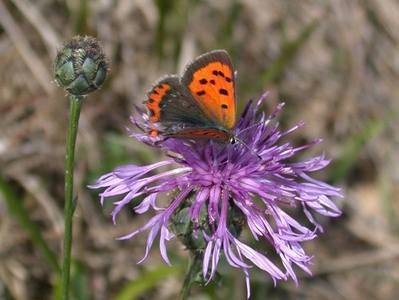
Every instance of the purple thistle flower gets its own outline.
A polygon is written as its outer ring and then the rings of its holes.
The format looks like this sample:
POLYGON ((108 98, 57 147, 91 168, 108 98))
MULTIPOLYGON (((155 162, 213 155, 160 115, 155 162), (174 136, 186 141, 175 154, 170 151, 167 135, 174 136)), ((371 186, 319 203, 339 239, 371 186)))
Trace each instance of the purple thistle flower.
MULTIPOLYGON (((106 188, 101 194, 101 203, 108 197, 123 195, 122 199, 116 202, 112 214, 113 221, 124 206, 140 195, 145 195, 144 200, 134 208, 135 212, 141 214, 152 208, 157 212, 145 225, 119 239, 129 239, 142 232, 149 230, 145 253, 141 262, 145 260, 157 235, 160 234, 159 243, 162 258, 169 264, 165 243, 174 236, 169 229, 172 217, 182 206, 188 206, 188 216, 193 225, 195 238, 200 235, 204 239, 202 272, 205 280, 209 281, 215 276, 221 252, 231 266, 242 269, 245 273, 249 298, 249 270, 251 263, 269 274, 274 282, 291 277, 297 284, 297 278, 293 269, 293 264, 310 274, 309 267, 312 257, 307 255, 302 247, 301 242, 313 239, 322 228, 312 214, 316 213, 330 217, 337 217, 342 213, 329 197, 343 197, 339 189, 310 177, 308 173, 320 170, 327 166, 329 161, 322 155, 300 162, 294 163, 288 160, 298 153, 320 142, 320 140, 296 148, 288 142, 278 143, 281 138, 303 126, 302 122, 286 131, 279 131, 277 122, 272 122, 284 106, 280 103, 270 116, 257 112, 266 97, 266 93, 257 103, 249 102, 234 130, 235 135, 245 144, 223 144, 213 141, 152 138, 145 133, 131 132, 131 136, 143 142, 167 151, 170 155, 169 159, 146 166, 127 165, 117 168, 112 172, 104 175, 90 188, 106 188), (230 229, 229 212, 233 208, 240 212, 254 238, 258 241, 261 237, 269 243, 281 260, 282 267, 278 267, 269 258, 240 241, 236 233, 230 229), (302 225, 283 210, 287 205, 301 208, 314 229, 310 229, 302 225), (157 197, 162 193, 173 191, 178 192, 166 208, 159 208, 156 204, 157 197), (165 166, 173 166, 173 169, 153 175, 153 171, 165 166), (207 226, 201 225, 201 213, 205 212, 207 226)), ((141 129, 148 132, 149 126, 147 114, 140 112, 140 118, 132 118, 132 122, 141 129)))

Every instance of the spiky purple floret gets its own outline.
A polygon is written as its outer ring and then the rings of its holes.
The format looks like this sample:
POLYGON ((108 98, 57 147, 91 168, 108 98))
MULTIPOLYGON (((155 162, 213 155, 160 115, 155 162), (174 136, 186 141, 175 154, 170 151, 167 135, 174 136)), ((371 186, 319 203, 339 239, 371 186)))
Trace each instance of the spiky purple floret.
MULTIPOLYGON (((290 278, 297 282, 297 278, 292 266, 296 265, 309 274, 309 266, 312 258, 304 253, 301 242, 313 239, 322 228, 313 216, 313 212, 330 217, 336 217, 342 214, 330 197, 343 197, 339 189, 312 178, 307 174, 322 169, 330 162, 322 155, 300 162, 293 163, 288 160, 298 153, 321 141, 319 140, 295 148, 288 142, 278 144, 280 139, 303 125, 302 121, 287 131, 280 131, 274 119, 282 109, 283 104, 279 104, 270 116, 258 112, 266 96, 265 94, 257 103, 249 102, 234 130, 235 134, 248 146, 217 143, 213 141, 191 141, 176 139, 151 138, 145 133, 131 132, 131 136, 143 142, 163 149, 173 154, 170 159, 146 166, 129 165, 120 167, 102 177, 90 188, 106 188, 101 194, 101 203, 108 197, 124 195, 121 201, 116 201, 112 216, 114 222, 117 215, 124 206, 140 195, 146 195, 145 199, 133 209, 141 214, 152 208, 158 212, 145 225, 120 239, 128 239, 146 230, 150 230, 144 257, 140 262, 146 258, 156 237, 160 231, 160 249, 163 259, 169 264, 165 244, 174 235, 168 230, 169 218, 190 193, 195 193, 194 200, 189 209, 191 221, 197 224, 201 208, 205 205, 212 230, 211 234, 202 233, 207 243, 204 253, 203 264, 203 275, 209 282, 216 272, 221 250, 230 265, 243 270, 246 276, 249 296, 249 261, 272 276, 273 281, 290 278), (264 255, 239 241, 228 229, 227 214, 230 205, 238 207, 244 216, 249 229, 256 241, 262 238, 269 242, 279 256, 285 271, 283 271, 264 255), (315 226, 313 230, 302 225, 283 210, 287 204, 293 207, 301 207, 306 217, 315 226), (171 191, 179 192, 166 208, 160 208, 155 205, 158 194, 171 191), (151 174, 155 169, 174 164, 175 168, 155 175, 151 174), (260 203, 253 198, 261 199, 260 203)), ((146 114, 140 114, 140 118, 131 118, 135 125, 142 129, 148 129, 149 124, 146 114)))

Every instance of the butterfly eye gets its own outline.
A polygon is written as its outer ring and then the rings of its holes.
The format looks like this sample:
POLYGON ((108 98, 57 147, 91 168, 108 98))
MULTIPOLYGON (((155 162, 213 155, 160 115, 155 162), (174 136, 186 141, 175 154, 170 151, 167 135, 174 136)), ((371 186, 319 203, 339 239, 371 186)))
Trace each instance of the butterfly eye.
POLYGON ((237 141, 235 137, 230 137, 229 142, 230 144, 234 145, 237 141))

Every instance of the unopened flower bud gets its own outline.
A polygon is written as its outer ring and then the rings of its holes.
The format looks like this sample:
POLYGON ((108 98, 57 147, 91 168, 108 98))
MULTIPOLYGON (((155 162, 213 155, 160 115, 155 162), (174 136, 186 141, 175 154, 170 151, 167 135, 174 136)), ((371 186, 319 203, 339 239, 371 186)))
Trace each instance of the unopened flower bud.
POLYGON ((58 85, 66 89, 68 93, 77 96, 83 96, 99 88, 103 83, 106 77, 107 71, 107 65, 104 53, 101 47, 96 39, 92 37, 85 37, 77 36, 63 46, 58 52, 55 61, 54 67, 55 79, 58 85))

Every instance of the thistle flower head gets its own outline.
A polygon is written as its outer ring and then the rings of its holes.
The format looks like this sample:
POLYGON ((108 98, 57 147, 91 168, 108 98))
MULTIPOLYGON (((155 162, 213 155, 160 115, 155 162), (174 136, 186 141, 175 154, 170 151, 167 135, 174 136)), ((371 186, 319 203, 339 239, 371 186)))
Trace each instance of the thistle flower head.
POLYGON ((55 79, 58 85, 64 88, 69 93, 76 96, 83 96, 99 88, 103 83, 106 77, 107 71, 107 65, 103 51, 97 40, 92 37, 85 37, 77 36, 63 46, 58 52, 55 60, 54 67, 55 79))
MULTIPOLYGON (((296 148, 288 142, 281 142, 282 138, 303 125, 301 122, 287 131, 281 131, 274 119, 282 109, 283 104, 278 105, 274 112, 268 116, 258 111, 265 98, 264 95, 257 103, 249 102, 234 130, 234 134, 252 150, 240 144, 223 144, 212 141, 188 140, 153 138, 144 133, 131 132, 131 136, 143 142, 160 148, 167 151, 170 158, 147 166, 128 165, 117 168, 112 172, 104 175, 91 187, 105 189, 100 195, 102 204, 107 197, 124 196, 121 200, 115 201, 112 216, 114 223, 120 210, 138 196, 144 196, 144 200, 134 208, 135 212, 142 214, 152 209, 157 213, 144 225, 119 239, 128 239, 145 231, 149 231, 145 253, 142 261, 148 256, 150 248, 159 233, 160 252, 165 262, 169 264, 165 243, 174 236, 170 230, 172 222, 175 233, 189 236, 185 243, 188 248, 193 247, 203 255, 202 275, 207 282, 214 277, 222 253, 231 266, 242 269, 246 276, 249 297, 249 269, 253 264, 269 274, 274 281, 291 278, 297 283, 294 265, 309 273, 311 257, 306 254, 300 243, 312 239, 323 229, 314 217, 315 213, 330 217, 340 216, 340 211, 330 197, 343 197, 339 189, 312 178, 308 175, 327 166, 329 161, 322 155, 299 162, 293 162, 292 158, 298 153, 319 142, 319 140, 296 148), (273 262, 271 258, 243 243, 239 238, 242 225, 246 225, 255 240, 266 242, 280 259, 280 263, 273 262), (301 209, 313 228, 309 228, 293 218, 287 211, 288 207, 301 209), (167 206, 162 208, 157 206, 157 200, 161 194, 172 191, 176 193, 167 206), (175 227, 188 222, 191 227, 183 229, 175 227), (158 171, 165 166, 170 168, 165 171, 158 171)), ((148 117, 142 113, 139 118, 131 118, 134 124, 145 131, 149 128, 148 117)))

